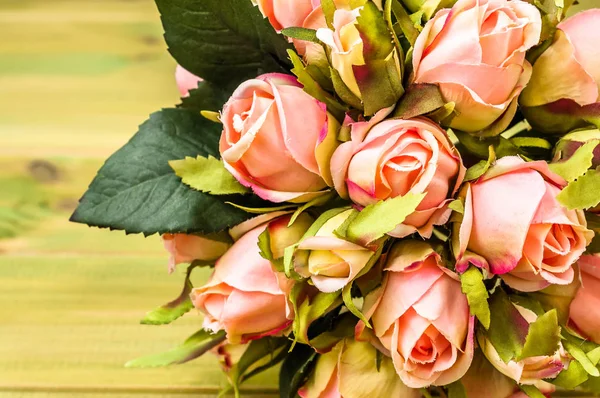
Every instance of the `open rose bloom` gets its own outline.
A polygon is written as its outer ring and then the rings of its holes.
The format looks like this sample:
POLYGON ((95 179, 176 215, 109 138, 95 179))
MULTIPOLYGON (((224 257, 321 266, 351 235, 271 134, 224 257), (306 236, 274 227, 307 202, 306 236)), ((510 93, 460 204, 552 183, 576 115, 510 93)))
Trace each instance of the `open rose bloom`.
MULTIPOLYGON (((156 0, 162 18, 167 44, 177 66, 176 79, 183 103, 152 114, 126 146, 107 160, 71 218, 77 222, 147 235, 159 234, 169 255, 169 269, 186 275, 178 296, 147 314, 142 323, 167 324, 196 309, 199 330, 175 350, 129 363, 138 366, 187 362, 209 351, 216 354, 236 396, 244 396, 243 381, 273 366, 281 370, 278 387, 282 397, 323 398, 521 398, 577 393, 600 397, 600 236, 600 121, 600 8, 573 13, 572 0, 156 0)), ((268 389, 276 387, 273 376, 262 378, 268 389)))
POLYGON ((457 258, 457 268, 461 273, 471 264, 484 269, 493 274, 498 275, 512 288, 526 292, 540 290, 552 284, 567 285, 573 280, 575 274, 573 266, 593 237, 593 232, 586 228, 586 221, 582 211, 569 210, 562 206, 556 198, 566 184, 563 179, 549 170, 546 162, 526 162, 516 157, 503 157, 477 180, 465 185, 463 192, 465 210, 461 222, 455 224, 453 239, 454 252, 457 258))

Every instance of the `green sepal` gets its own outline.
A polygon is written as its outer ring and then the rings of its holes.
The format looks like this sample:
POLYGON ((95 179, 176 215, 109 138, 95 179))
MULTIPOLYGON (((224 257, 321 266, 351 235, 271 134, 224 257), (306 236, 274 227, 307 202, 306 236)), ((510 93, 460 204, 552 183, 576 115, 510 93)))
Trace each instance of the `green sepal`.
POLYGON ((306 210, 312 207, 316 207, 324 205, 326 203, 336 195, 332 192, 327 194, 319 196, 306 203, 299 207, 292 215, 289 222, 288 227, 292 225, 301 214, 306 210))
POLYGON ((363 104, 360 98, 357 97, 347 86, 342 79, 338 71, 334 68, 330 66, 330 75, 333 85, 334 89, 337 94, 344 102, 357 109, 363 111, 363 104))
POLYGON ((552 103, 533 107, 521 106, 520 109, 528 121, 536 130, 550 134, 565 134, 576 129, 588 127, 592 125, 600 129, 600 102, 582 106, 569 99, 563 99, 552 103))
POLYGON ((583 368, 590 376, 596 377, 600 377, 600 372, 594 363, 590 359, 582 348, 576 344, 576 340, 567 335, 565 340, 563 340, 563 346, 569 353, 583 368))
POLYGON ((396 18, 397 22, 405 37, 413 47, 419 34, 419 30, 401 3, 397 0, 386 0, 392 2, 391 6, 393 14, 396 18))
POLYGON ((293 302, 296 306, 295 318, 293 322, 294 344, 297 342, 304 344, 310 344, 308 333, 308 329, 312 323, 337 307, 342 304, 341 292, 326 293, 320 292, 311 298, 306 297, 303 302, 298 305, 298 299, 306 285, 300 283, 296 283, 293 288, 293 302))
POLYGON ((549 141, 542 138, 536 137, 515 137, 510 139, 510 142, 514 145, 519 148, 527 148, 548 150, 552 149, 552 145, 549 141))
POLYGON ((464 149, 477 157, 481 159, 489 159, 489 147, 492 145, 497 158, 500 158, 506 156, 523 155, 522 151, 509 140, 501 136, 480 138, 454 129, 453 132, 459 140, 459 148, 461 152, 464 150, 460 146, 464 147, 464 149))
POLYGON ((327 27, 332 30, 334 29, 333 22, 334 14, 337 8, 333 0, 322 0, 320 1, 327 27))
POLYGON ((253 376, 274 366, 280 362, 287 356, 289 347, 291 346, 290 340, 285 337, 274 337, 268 336, 250 342, 238 362, 232 366, 231 370, 227 373, 236 398, 240 396, 240 385, 246 380, 253 376))
POLYGON ((147 356, 132 360, 126 363, 124 367, 135 368, 160 367, 175 364, 181 364, 197 358, 226 340, 226 335, 225 331, 220 331, 216 333, 201 329, 186 340, 181 346, 166 352, 147 356))
POLYGON ((506 363, 521 355, 526 339, 529 327, 528 323, 514 306, 503 289, 497 288, 495 292, 491 296, 489 300, 490 310, 490 328, 484 333, 496 350, 500 358, 506 363))
POLYGON ((556 163, 549 163, 550 170, 564 178, 567 182, 572 182, 582 176, 592 167, 595 148, 600 144, 600 140, 592 140, 579 147, 570 158, 564 161, 556 163))
POLYGON ((571 210, 576 209, 582 210, 591 208, 600 204, 600 172, 595 169, 590 169, 582 176, 567 185, 557 196, 558 201, 564 206, 571 210))
POLYGON ((460 380, 458 380, 446 386, 448 393, 448 398, 468 398, 467 395, 465 387, 463 385, 460 380))
POLYGON ((372 1, 367 1, 356 20, 356 27, 360 34, 363 44, 363 57, 366 65, 354 65, 353 69, 361 95, 364 111, 366 116, 374 115, 377 111, 395 104, 404 92, 399 66, 399 59, 392 41, 392 34, 388 29, 383 14, 372 1))
POLYGON ((551 383, 557 386, 570 390, 574 389, 589 379, 589 375, 578 361, 571 361, 567 369, 563 370, 555 379, 551 380, 551 383))
POLYGON ((487 172, 489 168, 496 160, 496 156, 494 148, 491 144, 488 148, 489 153, 487 161, 481 161, 467 169, 464 180, 465 182, 472 181, 477 179, 487 172))
POLYGON ((455 199, 457 200, 454 200, 448 204, 448 208, 460 214, 464 214, 464 209, 465 211, 463 200, 459 199, 455 199))
POLYGON ((347 109, 344 105, 339 103, 333 96, 322 88, 322 87, 308 71, 308 66, 307 68, 294 50, 288 50, 288 55, 293 65, 291 71, 297 78, 299 83, 301 83, 305 92, 306 92, 316 99, 326 104, 327 108, 336 118, 339 121, 343 120, 345 113, 347 109))
POLYGON ((282 29, 280 33, 287 37, 294 39, 311 42, 319 44, 321 43, 317 37, 315 29, 311 29, 300 27, 290 27, 282 29))
POLYGON ((528 397, 533 398, 546 398, 546 397, 536 386, 532 385, 519 385, 520 388, 528 397))
POLYGON ((196 190, 214 195, 246 194, 250 190, 240 184, 235 178, 224 166, 223 162, 211 156, 206 157, 198 156, 196 158, 190 157, 186 157, 181 160, 172 160, 168 163, 177 176, 181 178, 183 183, 196 190))
POLYGON ((433 112, 444 106, 446 102, 443 97, 438 86, 433 84, 417 83, 409 86, 397 105, 392 116, 403 119, 408 119, 433 112))
POLYGON ((425 197, 426 193, 416 194, 409 193, 403 196, 400 196, 382 201, 364 208, 348 226, 346 233, 349 240, 356 242, 366 247, 395 228, 405 220, 405 218, 414 212, 419 204, 425 197))
POLYGON ((349 313, 344 313, 335 320, 332 328, 331 329, 320 334, 310 340, 310 345, 319 352, 326 352, 344 338, 351 337, 354 335, 355 328, 357 321, 353 314, 349 313))
POLYGON ((490 309, 488 301, 489 295, 485 285, 483 275, 478 268, 472 266, 460 276, 462 292, 466 295, 469 305, 470 313, 475 316, 485 328, 487 330, 490 326, 490 309))
POLYGON ((232 202, 224 202, 227 204, 251 214, 262 214, 274 212, 279 211, 290 210, 298 206, 295 204, 291 204, 272 207, 263 207, 259 208, 243 206, 232 202))
POLYGON ((516 360, 519 361, 525 358, 539 356, 552 356, 559 348, 559 344, 561 339, 560 334, 560 328, 558 324, 558 320, 557 311, 554 309, 538 317, 535 322, 530 324, 525 343, 521 352, 516 360))

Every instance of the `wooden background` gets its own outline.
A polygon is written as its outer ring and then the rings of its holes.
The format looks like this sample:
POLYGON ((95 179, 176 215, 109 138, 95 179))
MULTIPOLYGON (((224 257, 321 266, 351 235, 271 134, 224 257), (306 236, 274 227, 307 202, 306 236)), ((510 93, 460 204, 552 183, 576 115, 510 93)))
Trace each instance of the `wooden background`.
MULTIPOLYGON (((189 364, 157 369, 124 369, 123 363, 141 355, 168 350, 200 327, 201 319, 194 311, 171 326, 145 326, 137 323, 145 312, 175 297, 180 290, 183 273, 167 274, 166 256, 157 237, 145 238, 68 223, 67 218, 103 160, 128 140, 151 111, 174 104, 178 100, 173 78, 174 65, 163 43, 159 19, 152 0, 0 0, 0 397, 13 397, 186 396, 212 397, 226 383, 214 358, 207 356, 189 364)), ((249 381, 245 396, 268 396, 274 392, 275 374, 271 372, 249 381)), ((600 0, 584 0, 584 6, 600 5, 600 0)), ((199 273, 196 279, 201 280, 208 275, 199 273)))

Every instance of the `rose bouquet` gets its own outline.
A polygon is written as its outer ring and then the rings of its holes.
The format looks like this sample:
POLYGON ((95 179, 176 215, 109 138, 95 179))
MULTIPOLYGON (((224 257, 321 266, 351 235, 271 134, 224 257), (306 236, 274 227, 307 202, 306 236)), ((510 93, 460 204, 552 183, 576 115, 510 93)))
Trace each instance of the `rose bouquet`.
POLYGON ((594 234, 600 230, 600 8, 565 17, 570 0, 255 0, 157 0, 170 52, 178 62, 177 79, 183 99, 178 106, 152 114, 130 141, 106 161, 73 214, 72 221, 134 233, 160 234, 170 255, 169 270, 186 263, 186 278, 180 296, 145 315, 144 324, 168 324, 194 308, 204 315, 202 328, 175 350, 130 361, 129 366, 157 366, 188 362, 209 351, 218 355, 236 396, 247 378, 280 363, 280 393, 282 397, 539 397, 566 390, 600 394, 600 242, 594 234), (213 267, 211 278, 203 286, 193 286, 189 276, 197 267, 213 267))

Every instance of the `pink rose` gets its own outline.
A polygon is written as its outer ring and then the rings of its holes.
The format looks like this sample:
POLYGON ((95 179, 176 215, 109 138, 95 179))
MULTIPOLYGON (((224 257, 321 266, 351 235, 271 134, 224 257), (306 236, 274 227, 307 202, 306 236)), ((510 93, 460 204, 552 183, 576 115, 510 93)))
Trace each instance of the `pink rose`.
POLYGON ((581 276, 581 286, 570 306, 570 321, 582 335, 600 345, 600 255, 586 255, 581 257, 578 263, 581 276))
POLYGON ((191 296, 194 306, 204 313, 204 328, 214 331, 225 330, 229 343, 239 343, 269 335, 282 334, 292 322, 293 313, 286 297, 292 282, 274 271, 270 262, 262 257, 258 245, 259 236, 267 229, 269 230, 271 251, 276 258, 283 256, 283 249, 300 239, 313 221, 310 217, 303 214, 291 227, 286 227, 291 217, 288 215, 271 221, 249 231, 238 240, 233 245, 217 262, 213 273, 208 283, 201 287, 193 289, 191 296))
MULTIPOLYGON (((568 368, 569 357, 561 344, 557 351, 551 355, 547 355, 527 357, 519 361, 512 359, 507 363, 502 360, 496 349, 490 341, 484 335, 478 333, 478 340, 479 346, 486 357, 495 368, 503 374, 520 384, 529 385, 535 385, 543 391, 552 391, 553 386, 543 380, 557 377, 562 370, 568 368)), ((536 321, 538 317, 534 312, 523 307, 513 303, 513 305, 529 325, 536 321)))
POLYGON ((385 356, 381 361, 379 369, 377 367, 377 351, 370 343, 346 339, 339 342, 330 352, 321 355, 318 359, 314 370, 305 384, 298 392, 301 398, 376 398, 380 397, 415 398, 421 397, 419 390, 407 388, 400 380, 396 374, 391 360, 385 356))
POLYGON ((321 3, 317 0, 252 0, 254 4, 258 6, 260 11, 265 18, 267 18, 273 27, 278 32, 285 28, 292 27, 301 27, 305 19, 313 9, 321 3))
POLYGON ((198 85, 203 79, 193 74, 185 69, 179 65, 177 65, 175 73, 175 77, 176 81, 181 97, 185 97, 189 96, 189 91, 198 88, 198 85))
POLYGON ((450 126, 464 131, 487 136, 499 134, 508 126, 514 115, 517 107, 517 98, 531 77, 531 66, 525 59, 526 51, 537 44, 540 39, 542 22, 540 14, 535 6, 519 0, 460 0, 450 9, 442 9, 427 23, 416 41, 413 54, 414 82, 438 84, 445 101, 455 103, 458 115, 451 120, 450 126))
POLYGON ((225 166, 241 184, 251 188, 258 196, 273 202, 282 202, 286 201, 301 202, 308 201, 324 193, 331 180, 329 169, 329 160, 333 151, 337 145, 337 121, 327 113, 325 106, 305 92, 293 76, 281 74, 266 74, 242 83, 224 106, 221 116, 224 128, 220 142, 220 150, 225 166))
POLYGON ((527 118, 536 126, 549 132, 564 133, 574 128, 592 123, 577 121, 578 117, 584 117, 600 114, 600 51, 598 44, 600 33, 598 26, 600 22, 600 9, 591 9, 579 13, 561 22, 558 26, 552 45, 534 62, 532 79, 521 95, 520 102, 525 109, 527 118), (567 122, 556 116, 558 114, 572 114, 576 119, 567 122), (545 106, 547 112, 541 113, 529 107, 545 106))
POLYGON ((470 263, 500 276, 510 287, 527 292, 540 290, 552 284, 567 285, 573 280, 574 274, 572 265, 586 249, 594 234, 586 228, 586 221, 582 211, 568 210, 557 201, 556 196, 565 185, 565 181, 548 169, 548 164, 542 161, 526 162, 517 157, 505 157, 500 159, 482 176, 477 180, 466 184, 461 191, 461 196, 464 200, 464 213, 462 223, 456 223, 452 237, 453 250, 457 260, 457 269, 460 273, 467 269, 470 263))
MULTIPOLYGON (((445 385, 460 379, 467 371, 472 361, 474 348, 474 319, 470 314, 467 300, 461 291, 461 284, 456 274, 441 265, 439 256, 427 242, 406 240, 395 244, 388 255, 383 285, 366 297, 363 310, 367 316, 371 317, 373 329, 385 353, 391 357, 398 375, 407 386, 413 388, 420 388, 432 385, 445 385)), ((361 333, 364 325, 358 324, 357 333, 361 333)))
POLYGON ((196 260, 215 260, 225 253, 231 245, 226 239, 220 240, 213 240, 203 236, 187 234, 163 234, 162 238, 164 246, 170 255, 168 264, 170 273, 175 270, 176 265, 183 263, 190 263, 196 260))
POLYGON ((413 193, 428 193, 415 212, 390 234, 394 236, 403 237, 418 231, 423 237, 430 237, 434 226, 446 223, 452 211, 446 207, 464 179, 465 171, 459 154, 440 127, 424 118, 407 120, 394 119, 378 122, 379 118, 384 115, 380 114, 368 122, 351 123, 351 140, 339 146, 331 161, 331 168, 334 185, 341 197, 348 198, 363 207, 386 199, 413 193))

